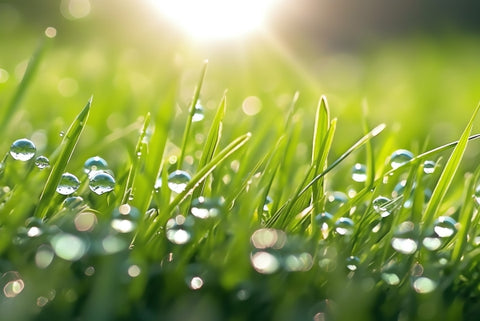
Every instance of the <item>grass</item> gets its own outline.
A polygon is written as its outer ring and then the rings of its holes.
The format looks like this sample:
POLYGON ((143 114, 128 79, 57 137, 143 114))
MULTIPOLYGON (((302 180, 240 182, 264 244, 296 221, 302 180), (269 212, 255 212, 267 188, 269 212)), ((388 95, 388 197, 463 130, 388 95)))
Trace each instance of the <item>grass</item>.
MULTIPOLYGON (((441 144, 424 143, 423 128, 411 129, 409 146, 399 146, 399 132, 392 128, 392 118, 373 125, 365 103, 362 112, 353 112, 358 128, 346 130, 338 105, 322 94, 316 108, 305 107, 311 96, 302 99, 302 92, 284 96, 284 109, 278 110, 265 103, 259 114, 249 117, 241 113, 236 95, 208 90, 209 79, 217 77, 219 72, 209 75, 206 62, 188 86, 175 66, 165 72, 165 79, 159 81, 161 97, 146 96, 134 103, 119 90, 100 92, 83 107, 72 101, 64 118, 43 116, 26 108, 38 95, 41 105, 55 104, 51 97, 41 95, 35 86, 43 60, 59 52, 38 49, 18 86, 8 83, 0 92, 13 98, 3 108, 0 131, 4 134, 0 178, 0 319, 7 320, 266 320, 475 320, 480 310, 479 268, 478 191, 480 168, 467 164, 470 142, 480 136, 471 136, 479 106, 464 119, 465 130, 450 140, 437 136, 430 139, 441 144), (97 196, 88 186, 94 173, 84 172, 83 162, 94 155, 105 158, 116 183, 113 190, 97 196), (16 160, 9 152, 10 143, 25 136, 37 145, 36 155, 27 161, 16 160), (72 172, 82 182, 72 195, 60 195, 56 190, 63 173, 72 172), (192 177, 175 193, 170 173, 180 170, 192 177), (393 165, 394 151, 404 147, 416 152, 393 165), (35 165, 35 157, 42 155, 50 158, 50 167, 42 169, 35 165), (204 105, 205 120, 193 121, 197 104, 204 105), (183 97, 184 87, 194 87, 189 99, 183 97), (352 180, 352 165, 361 162, 360 168, 352 180), (28 129, 13 129, 23 122, 29 123, 28 129), (105 96, 111 97, 114 106, 107 107, 105 96), (59 128, 68 128, 61 138, 59 128)), ((271 93, 263 93, 262 102, 272 101, 271 93)), ((64 65, 60 64, 51 72, 59 72, 64 65)), ((378 90, 366 90, 380 97, 378 90)), ((377 86, 373 80, 364 87, 377 86)))

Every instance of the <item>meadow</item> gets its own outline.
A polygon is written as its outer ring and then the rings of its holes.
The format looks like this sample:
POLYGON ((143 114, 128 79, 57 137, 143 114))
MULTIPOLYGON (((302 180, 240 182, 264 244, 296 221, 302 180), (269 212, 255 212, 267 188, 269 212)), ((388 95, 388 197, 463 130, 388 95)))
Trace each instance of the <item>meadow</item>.
POLYGON ((375 45, 355 53, 323 53, 304 62, 254 40, 241 48, 221 48, 212 53, 181 44, 174 48, 129 45, 114 47, 95 38, 87 41, 71 40, 53 28, 19 37, 6 36, 0 55, 0 294, 0 320, 317 320, 475 320, 480 312, 478 207, 480 203, 477 129, 480 85, 478 78, 480 45, 474 36, 453 34, 440 37, 416 36, 375 45))

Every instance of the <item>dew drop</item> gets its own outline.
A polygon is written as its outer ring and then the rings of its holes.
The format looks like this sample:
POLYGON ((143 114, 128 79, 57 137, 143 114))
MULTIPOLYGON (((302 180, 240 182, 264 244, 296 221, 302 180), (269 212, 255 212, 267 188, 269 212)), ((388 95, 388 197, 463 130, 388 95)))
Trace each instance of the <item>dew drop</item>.
POLYGON ((397 285, 400 283, 400 279, 398 275, 395 273, 391 273, 385 272, 381 274, 381 278, 389 285, 397 285))
POLYGON ((328 212, 332 213, 336 213, 339 209, 341 207, 348 201, 348 198, 346 194, 342 192, 336 191, 328 195, 326 205, 325 207, 328 212))
POLYGON ((115 186, 115 180, 111 175, 106 172, 101 171, 97 171, 92 174, 92 175, 89 182, 89 187, 92 191, 98 195, 101 195, 105 193, 109 192, 113 190, 115 186))
POLYGON ((273 199, 269 196, 267 194, 263 207, 263 211, 268 213, 272 210, 271 209, 273 203, 273 199))
POLYGON ((277 258, 272 254, 268 252, 264 251, 254 253, 251 257, 251 262, 254 269, 258 272, 264 274, 271 274, 275 272, 280 268, 280 264, 277 258))
POLYGON ((441 216, 435 221, 434 226, 434 231, 438 237, 443 238, 447 238, 453 236, 457 231, 455 224, 456 226, 456 221, 452 218, 449 216, 441 216))
POLYGON ((202 197, 200 197, 192 201, 191 210, 192 215, 198 218, 203 219, 211 218, 215 217, 219 215, 221 211, 222 201, 218 199, 213 199, 202 197))
POLYGON ((166 224, 166 236, 169 241, 175 244, 181 245, 187 243, 191 238, 191 234, 188 228, 191 224, 188 219, 181 215, 177 215, 176 217, 168 220, 166 224))
POLYGON ((80 182, 76 176, 70 173, 64 173, 61 178, 56 190, 59 194, 65 195, 69 195, 73 193, 79 188, 80 184, 80 182))
POLYGON ((168 177, 168 187, 173 191, 177 193, 180 193, 184 191, 188 183, 191 179, 191 176, 186 171, 178 170, 173 171, 168 177))
POLYGON ((413 159, 414 155, 409 151, 404 149, 401 149, 394 151, 390 158, 390 164, 393 169, 395 169, 399 167, 412 159, 413 159))
POLYGON ((428 160, 424 162, 424 167, 423 167, 425 175, 426 174, 430 174, 434 172, 436 163, 433 161, 428 160))
POLYGON ((87 249, 87 244, 81 238, 71 234, 65 233, 59 233, 52 238, 51 243, 56 255, 61 258, 70 261, 76 261, 80 259, 85 253, 87 249))
POLYGON ((352 171, 352 179, 357 182, 365 182, 367 178, 367 170, 366 165, 358 163, 357 163, 353 166, 352 171))
POLYGON ((350 218, 342 217, 335 222, 335 230, 337 234, 342 235, 349 235, 353 234, 354 228, 354 222, 350 218))
POLYGON ((129 233, 135 230, 137 226, 137 222, 140 217, 140 213, 137 208, 131 206, 127 204, 121 205, 113 211, 113 218, 111 222, 111 227, 116 231, 120 233, 129 233))
POLYGON ((413 287, 416 292, 422 294, 429 293, 435 290, 437 286, 436 282, 429 278, 425 277, 418 277, 413 283, 413 287))
POLYGON ((356 271, 358 268, 360 263, 360 259, 358 257, 354 256, 351 256, 346 259, 346 266, 348 270, 352 271, 356 271))
POLYGON ((35 165, 40 169, 44 169, 50 166, 50 162, 48 158, 44 156, 40 155, 42 156, 38 156, 35 160, 35 165))
POLYGON ((428 250, 431 251, 435 251, 437 250, 442 246, 442 242, 440 238, 436 237, 431 237, 431 236, 429 237, 425 237, 422 242, 423 246, 428 250))
POLYGON ((323 212, 315 216, 315 221, 318 227, 319 227, 323 237, 325 239, 328 237, 329 231, 333 225, 333 215, 327 212, 323 212))
POLYGON ((98 156, 94 156, 94 157, 89 158, 85 161, 84 165, 83 170, 86 174, 89 174, 96 171, 101 171, 108 170, 108 163, 102 158, 98 156))
POLYGON ((202 105, 201 105, 199 101, 198 100, 194 108, 194 113, 192 118, 192 122, 198 122, 203 120, 205 116, 204 115, 204 109, 202 105))
POLYGON ((392 247, 398 252, 405 254, 412 254, 416 252, 418 245, 416 240, 415 224, 409 221, 401 223, 395 232, 391 242, 392 247))
POLYGON ((32 159, 35 154, 36 150, 36 148, 33 142, 27 139, 23 138, 24 139, 19 139, 13 142, 10 148, 10 154, 15 160, 26 161, 32 159))
POLYGON ((263 228, 257 230, 252 234, 251 238, 251 242, 256 249, 266 249, 268 248, 279 249, 283 248, 286 242, 287 237, 285 231, 269 228, 263 228))
POLYGON ((381 196, 380 196, 376 198, 372 201, 373 209, 382 217, 388 217, 391 213, 389 209, 387 208, 388 204, 392 201, 389 198, 381 196))
POLYGON ((285 259, 284 260, 285 269, 288 271, 292 272, 299 271, 307 271, 311 269, 313 265, 313 259, 310 253, 304 252, 305 253, 287 255, 285 259))

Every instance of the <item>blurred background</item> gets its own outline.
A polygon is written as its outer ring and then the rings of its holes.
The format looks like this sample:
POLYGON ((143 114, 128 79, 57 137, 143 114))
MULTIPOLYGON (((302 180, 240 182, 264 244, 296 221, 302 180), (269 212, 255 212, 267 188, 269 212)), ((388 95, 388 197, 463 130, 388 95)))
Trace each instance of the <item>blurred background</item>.
MULTIPOLYGON (((125 127, 160 103, 170 81, 179 73, 181 82, 178 103, 179 115, 185 112, 204 59, 209 60, 206 82, 201 98, 207 114, 215 109, 224 91, 228 89, 227 126, 231 126, 231 136, 282 121, 295 92, 300 91, 298 110, 306 135, 310 132, 312 117, 320 95, 326 95, 333 115, 339 118, 338 131, 340 136, 334 144, 334 152, 340 153, 353 143, 363 132, 361 119, 365 117, 372 126, 384 121, 395 138, 392 148, 407 148, 418 152, 426 146, 430 148, 458 139, 480 97, 480 18, 480 1, 415 0, 393 1, 371 0, 281 0, 270 10, 262 30, 237 38, 209 41, 194 39, 161 13, 151 0, 48 0, 42 1, 20 0, 2 0, 0 4, 0 106, 8 101, 24 70, 28 60, 47 27, 54 27, 56 36, 23 103, 25 112, 16 121, 34 125, 15 127, 26 135, 34 129, 52 127, 59 132, 93 93, 96 112, 92 113, 91 143, 97 136, 110 134, 115 128, 125 127)), ((479 153, 473 151, 468 156, 473 163, 479 153)))

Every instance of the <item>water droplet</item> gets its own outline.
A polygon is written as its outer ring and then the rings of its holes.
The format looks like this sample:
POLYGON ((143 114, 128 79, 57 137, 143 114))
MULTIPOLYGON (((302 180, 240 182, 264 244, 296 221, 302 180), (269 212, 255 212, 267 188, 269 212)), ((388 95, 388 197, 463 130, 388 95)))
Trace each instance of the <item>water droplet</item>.
POLYGON ((113 218, 111 222, 111 227, 116 231, 120 233, 129 233, 135 230, 137 226, 137 222, 140 217, 140 213, 137 208, 131 206, 127 204, 123 204, 114 210, 113 214, 113 218))
POLYGON ((456 226, 455 226, 457 222, 452 218, 449 216, 441 216, 435 221, 434 226, 434 231, 438 237, 443 238, 447 238, 453 236, 456 232, 457 231, 456 226))
POLYGON ((285 269, 288 271, 292 272, 299 271, 307 271, 311 269, 313 265, 313 259, 310 253, 304 252, 305 253, 287 255, 285 259, 284 260, 285 269))
POLYGON ((70 261, 76 261, 80 259, 86 252, 87 248, 87 244, 81 238, 71 234, 65 233, 59 233, 52 238, 51 243, 56 255, 61 258, 70 261))
POLYGON ((431 279, 426 277, 418 277, 413 283, 413 287, 416 292, 422 294, 429 293, 435 290, 437 286, 437 283, 431 279))
POLYGON ((390 158, 390 164, 393 169, 395 169, 399 167, 412 159, 413 159, 414 155, 409 151, 404 149, 401 149, 394 151, 390 158))
POLYGON ((26 161, 32 159, 36 152, 36 148, 33 142, 27 139, 19 139, 15 141, 11 144, 10 150, 10 154, 15 160, 26 161))
POLYGON ((388 210, 388 206, 391 201, 389 198, 381 196, 375 198, 372 203, 373 207, 373 209, 382 217, 388 217, 391 213, 389 209, 388 210))
POLYGON ((346 266, 348 270, 352 271, 356 271, 358 268, 360 263, 360 259, 358 257, 354 256, 351 256, 346 259, 346 266))
POLYGON ((168 187, 173 191, 177 193, 179 193, 183 192, 191 178, 190 174, 184 171, 180 170, 175 170, 175 171, 171 173, 168 177, 168 187))
POLYGON ((106 172, 100 171, 95 171, 91 176, 89 183, 89 187, 92 191, 98 195, 100 195, 109 192, 113 190, 115 186, 115 180, 111 175, 106 172))
POLYGON ((78 196, 72 196, 65 199, 62 204, 63 208, 74 209, 78 208, 84 205, 84 200, 82 197, 78 196))
POLYGON ((198 290, 202 288, 204 284, 204 282, 202 278, 198 276, 195 276, 190 279, 190 282, 188 282, 188 286, 193 290, 198 290))
POLYGON ((391 242, 392 247, 398 252, 405 254, 412 254, 416 252, 418 245, 416 239, 416 231, 414 223, 410 222, 411 221, 407 221, 400 224, 395 232, 391 242))
POLYGON ((188 228, 190 227, 191 223, 188 219, 181 215, 177 215, 176 217, 168 220, 166 224, 166 236, 169 241, 175 244, 181 245, 187 243, 191 238, 191 233, 188 228))
POLYGON ((388 284, 391 285, 397 285, 400 283, 400 279, 398 275, 394 273, 389 273, 385 272, 381 274, 382 279, 388 284))
POLYGON ((348 198, 346 194, 342 192, 336 191, 327 196, 327 201, 325 207, 326 211, 330 213, 336 213, 339 209, 341 207, 348 201, 348 198))
POLYGON ((198 100, 194 108, 195 109, 194 112, 192 119, 192 122, 198 122, 203 120, 205 116, 204 115, 204 109, 202 105, 201 105, 199 101, 198 100))
POLYGON ((47 268, 51 263, 53 261, 54 255, 53 249, 48 245, 44 244, 37 249, 35 256, 35 262, 38 268, 43 269, 47 268))
POLYGON ((274 229, 268 228, 257 229, 252 235, 251 238, 251 242, 255 248, 260 249, 266 249, 268 248, 279 249, 283 248, 286 242, 287 237, 285 232, 281 230, 274 229))
POLYGON ((217 216, 221 213, 222 201, 218 199, 213 199, 200 197, 192 201, 191 210, 192 215, 198 218, 203 219, 212 218, 217 216))
POLYGON ((80 182, 76 176, 70 173, 64 173, 61 178, 56 190, 59 194, 65 195, 69 195, 73 193, 79 188, 80 184, 80 182))
POLYGON ((279 261, 278 261, 277 257, 270 253, 265 251, 255 252, 251 257, 251 262, 254 269, 258 272, 264 274, 271 274, 275 272, 279 269, 280 265, 279 261))
POLYGON ((433 161, 428 160, 424 162, 424 173, 429 174, 433 173, 434 172, 436 163, 433 161))
POLYGON ((349 235, 353 234, 354 230, 354 222, 350 218, 342 217, 336 221, 335 226, 335 230, 337 234, 342 235, 349 235))
POLYGON ((358 163, 357 163, 353 166, 352 173, 352 179, 357 182, 365 182, 367 178, 367 170, 366 165, 358 163))
POLYGON ((162 178, 160 177, 158 177, 154 185, 154 189, 158 191, 162 186, 162 178))
POLYGON ((434 251, 438 250, 442 245, 442 242, 440 238, 431 236, 429 237, 425 237, 422 242, 423 245, 427 250, 434 251))
POLYGON ((15 271, 8 271, 1 276, 2 281, 5 285, 3 288, 3 292, 6 298, 13 298, 15 297, 23 291, 25 285, 19 273, 15 271))
POLYGON ((102 158, 98 156, 94 156, 94 157, 89 158, 85 161, 84 165, 83 170, 86 174, 89 174, 96 171, 103 171, 108 170, 108 165, 106 161, 102 158))
POLYGON ((98 221, 97 217, 96 217, 95 213, 87 211, 83 212, 81 212, 76 215, 74 219, 74 223, 76 230, 82 232, 89 232, 93 230, 96 225, 98 221))
POLYGON ((263 208, 263 211, 268 213, 269 212, 270 212, 273 202, 273 199, 269 196, 267 194, 263 208))
POLYGON ((44 169, 50 166, 50 163, 48 158, 44 156, 40 155, 42 156, 38 156, 35 160, 35 165, 40 169, 44 169))

